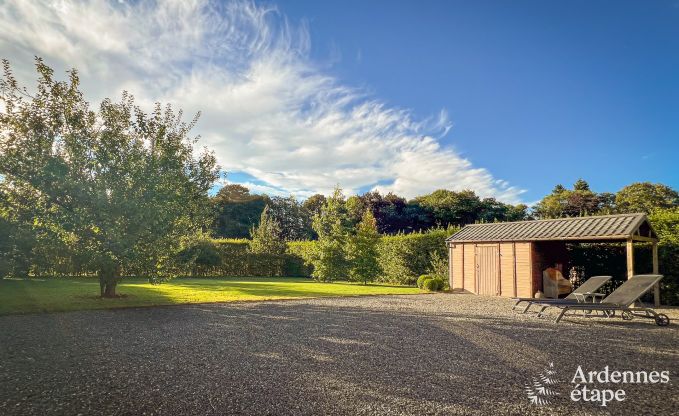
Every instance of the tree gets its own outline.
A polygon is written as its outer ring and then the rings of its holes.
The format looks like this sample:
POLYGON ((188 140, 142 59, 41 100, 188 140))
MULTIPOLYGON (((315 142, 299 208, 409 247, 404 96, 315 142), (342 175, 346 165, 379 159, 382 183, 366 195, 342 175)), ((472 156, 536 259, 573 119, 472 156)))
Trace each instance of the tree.
POLYGON ((584 180, 580 178, 574 183, 573 190, 576 191, 590 191, 590 187, 588 183, 584 180))
POLYGON ((679 206, 679 193, 670 187, 659 183, 655 184, 648 182, 634 183, 623 188, 615 195, 615 204, 618 211, 624 213, 632 213, 637 212, 650 213, 656 209, 669 209, 679 206))
POLYGON ((276 196, 271 198, 269 209, 269 215, 280 224, 281 231, 281 237, 286 241, 296 241, 308 239, 312 237, 311 220, 303 206, 293 195, 286 197, 282 197, 276 196))
POLYGON ((316 215, 320 214, 321 211, 326 202, 326 197, 321 194, 315 194, 304 200, 303 207, 306 211, 308 215, 312 218, 316 215))
POLYGON ((466 190, 458 192, 440 189, 435 191, 430 194, 415 198, 413 202, 417 204, 430 214, 434 225, 446 227, 449 225, 463 225, 473 223, 478 219, 478 214, 481 208, 481 201, 474 191, 466 190))
POLYGON ((496 200, 495 198, 484 198, 480 203, 480 207, 478 215, 478 220, 482 222, 493 222, 518 221, 526 219, 527 215, 527 206, 523 204, 516 205, 506 204, 496 200))
POLYGON ((340 279, 345 278, 348 264, 345 248, 350 228, 345 199, 340 188, 336 188, 331 197, 327 198, 321 212, 313 218, 313 228, 318 236, 318 240, 310 257, 310 261, 314 268, 312 275, 316 280, 329 282, 340 279))
POLYGON ((256 253, 283 254, 286 249, 286 245, 285 241, 282 237, 282 233, 280 225, 278 221, 269 215, 269 206, 267 205, 262 212, 258 226, 253 226, 251 230, 251 240, 249 244, 251 252, 256 253))
POLYGON ((366 210, 363 215, 361 221, 357 224, 355 233, 349 238, 347 248, 347 257, 350 265, 349 270, 349 279, 356 281, 362 281, 366 285, 368 281, 372 281, 382 272, 378 260, 378 254, 377 247, 380 237, 377 228, 376 220, 370 211, 366 210))
POLYGON ((251 194, 248 188, 238 184, 228 184, 220 189, 212 199, 215 212, 215 217, 213 226, 214 234, 219 237, 230 238, 247 238, 251 227, 256 224, 265 206, 270 203, 270 199, 265 195, 255 195, 251 194))
POLYGON ((610 209, 610 198, 609 194, 597 194, 589 189, 589 186, 586 181, 579 179, 574 185, 573 190, 567 189, 558 184, 551 193, 543 198, 534 208, 534 213, 537 217, 542 219, 549 218, 573 217, 600 214, 604 209, 610 209))
POLYGON ((7 60, 3 61, 4 75, 0 84, 0 101, 5 105, 0 115, 0 175, 5 176, 2 185, 9 209, 20 213, 19 218, 32 218, 31 228, 50 235, 90 260, 88 265, 98 272, 102 297, 114 297, 122 272, 147 276, 153 281, 172 274, 169 258, 177 251, 180 238, 207 226, 210 211, 207 193, 219 174, 214 155, 205 151, 195 158, 193 146, 197 140, 187 137, 197 118, 189 123, 182 122, 182 112, 175 113, 169 105, 163 109, 159 103, 149 115, 134 104, 133 97, 124 91, 118 104, 105 98, 97 111, 92 111, 79 88, 79 79, 76 70, 69 71, 69 81, 54 81, 52 70, 36 57, 38 77, 36 92, 32 95, 18 85, 7 60))

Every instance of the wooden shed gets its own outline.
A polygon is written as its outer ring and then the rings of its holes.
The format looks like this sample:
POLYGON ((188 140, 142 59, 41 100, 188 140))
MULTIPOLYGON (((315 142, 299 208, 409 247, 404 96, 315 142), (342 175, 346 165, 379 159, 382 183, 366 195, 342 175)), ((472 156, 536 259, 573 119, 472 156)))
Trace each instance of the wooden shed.
MULTIPOLYGON (((449 254, 450 288, 482 295, 516 297, 533 297, 538 290, 542 290, 542 271, 562 258, 566 252, 566 243, 617 242, 626 242, 627 277, 634 276, 634 242, 652 243, 653 273, 658 274, 657 236, 644 214, 620 214, 613 215, 498 223, 476 224, 466 226, 446 240, 449 254)), ((655 287, 655 301, 659 304, 659 288, 655 287)))

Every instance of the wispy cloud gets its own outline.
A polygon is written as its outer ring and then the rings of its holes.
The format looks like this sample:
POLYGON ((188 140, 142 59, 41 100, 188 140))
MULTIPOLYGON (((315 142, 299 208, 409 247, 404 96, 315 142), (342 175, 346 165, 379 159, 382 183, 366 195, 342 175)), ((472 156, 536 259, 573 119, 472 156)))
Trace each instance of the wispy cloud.
POLYGON ((485 169, 475 167, 452 148, 440 146, 439 140, 452 126, 445 111, 426 119, 415 119, 408 109, 389 106, 365 91, 348 86, 325 72, 309 58, 310 38, 306 23, 291 24, 275 7, 246 2, 181 1, 114 3, 94 0, 71 3, 62 1, 42 2, 7 0, 0 10, 0 55, 9 58, 18 69, 18 75, 27 80, 32 79, 32 55, 40 55, 59 70, 75 67, 80 70, 84 88, 91 100, 117 96, 123 88, 133 93, 141 104, 147 105, 156 100, 169 101, 188 112, 203 112, 196 131, 201 134, 203 143, 214 150, 224 170, 245 172, 267 185, 253 184, 261 188, 305 196, 318 192, 327 193, 338 183, 350 192, 376 183, 381 191, 392 191, 410 197, 440 188, 457 189, 471 188, 483 196, 495 196, 506 201, 517 202, 522 191, 494 177, 485 169))

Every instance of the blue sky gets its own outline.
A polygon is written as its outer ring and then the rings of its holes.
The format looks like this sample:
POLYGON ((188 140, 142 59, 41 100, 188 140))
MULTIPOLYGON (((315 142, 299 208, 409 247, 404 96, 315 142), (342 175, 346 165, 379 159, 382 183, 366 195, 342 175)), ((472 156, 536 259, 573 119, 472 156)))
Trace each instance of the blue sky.
POLYGON ((133 93, 140 105, 150 108, 154 101, 170 102, 187 113, 203 113, 194 133, 201 135, 200 143, 213 150, 227 175, 223 183, 243 183, 258 192, 307 196, 317 192, 328 193, 337 183, 350 193, 376 189, 412 197, 439 189, 474 189, 482 196, 493 196, 508 202, 534 202, 560 183, 570 186, 579 176, 589 181, 595 191, 614 191, 634 181, 653 181, 679 187, 679 169, 673 167, 679 146, 679 0, 657 1, 480 2, 456 1, 283 1, 277 2, 177 0, 156 3, 96 0, 31 2, 7 0, 0 8, 0 36, 0 56, 10 59, 20 79, 31 84, 33 55, 41 56, 60 73, 71 66, 79 69, 87 98, 95 102, 105 97, 118 97, 123 88, 133 93))
POLYGON ((614 191, 634 181, 655 181, 679 187, 679 169, 676 165, 679 152, 679 1, 477 1, 350 1, 324 2, 295 0, 280 3, 287 15, 309 20, 313 58, 328 62, 336 76, 358 85, 364 85, 391 104, 408 106, 423 116, 445 108, 454 126, 442 142, 451 145, 477 165, 488 168, 493 174, 525 189, 524 199, 535 200, 550 191, 556 183, 570 184, 582 176, 598 191, 614 191))

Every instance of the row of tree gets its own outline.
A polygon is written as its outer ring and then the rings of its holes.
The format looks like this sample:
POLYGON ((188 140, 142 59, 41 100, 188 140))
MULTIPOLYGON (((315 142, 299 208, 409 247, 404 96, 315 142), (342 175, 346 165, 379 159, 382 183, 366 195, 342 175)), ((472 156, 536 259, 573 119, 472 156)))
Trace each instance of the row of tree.
MULTIPOLYGON (((333 281, 347 278, 365 283, 374 280, 381 272, 378 262, 377 246, 380 238, 376 220, 371 210, 364 209, 358 222, 351 217, 348 201, 338 187, 330 197, 317 198, 319 205, 311 217, 311 228, 317 240, 307 260, 313 265, 312 277, 320 281, 333 281)), ((281 222, 278 217, 280 213, 270 209, 266 204, 259 218, 259 224, 250 228, 250 251, 255 253, 282 254, 286 252, 286 238, 291 234, 284 231, 286 226, 298 226, 298 221, 281 222)), ((294 198, 278 199, 290 204, 296 204, 294 198)), ((310 208, 302 206, 299 210, 307 210, 310 208)))
MULTIPOLYGON (((375 221, 378 232, 382 234, 407 233, 429 229, 433 227, 444 227, 477 222, 514 221, 525 219, 528 215, 528 207, 522 204, 513 205, 500 202, 493 198, 479 198, 474 191, 468 190, 459 192, 447 190, 438 190, 433 193, 408 200, 392 193, 383 195, 377 191, 373 191, 345 198, 345 208, 348 221, 353 224, 358 224, 363 218, 366 212, 370 212, 375 221)), ((268 207, 267 214, 279 224, 284 239, 288 241, 316 239, 319 235, 313 226, 313 217, 319 214, 327 202, 327 197, 318 193, 301 202, 293 196, 283 197, 251 194, 246 187, 236 184, 223 186, 212 199, 214 210, 214 222, 211 230, 215 236, 225 238, 248 238, 251 227, 257 225, 262 212, 268 207)))
MULTIPOLYGON (((512 221, 621 213, 640 212, 649 213, 656 208, 670 208, 679 206, 679 194, 673 189, 663 184, 637 183, 626 186, 616 193, 597 193, 591 190, 587 182, 580 178, 570 190, 558 184, 552 192, 530 209, 524 204, 513 205, 500 202, 493 198, 479 198, 472 190, 460 191, 440 190, 409 200, 391 193, 383 195, 376 191, 348 197, 345 202, 347 219, 353 226, 362 220, 366 212, 370 212, 376 223, 379 234, 407 233, 429 229, 433 227, 446 227, 481 222, 512 221)), ((282 197, 252 194, 242 185, 232 184, 224 187, 211 199, 214 209, 214 220, 211 231, 216 236, 226 238, 247 238, 250 234, 250 229, 258 224, 262 212, 267 208, 267 215, 278 224, 282 238, 287 241, 316 239, 319 235, 313 226, 313 217, 320 213, 327 201, 325 196, 317 194, 303 201, 298 200, 294 196, 282 197)))
POLYGON ((568 189, 561 185, 557 185, 550 194, 544 197, 532 210, 532 215, 539 219, 552 218, 573 217, 589 215, 601 215, 619 213, 644 213, 648 214, 657 209, 667 209, 679 206, 679 193, 667 185, 645 182, 632 184, 624 187, 615 194, 606 192, 600 193, 593 192, 586 181, 579 179, 574 185, 572 189, 568 189))

